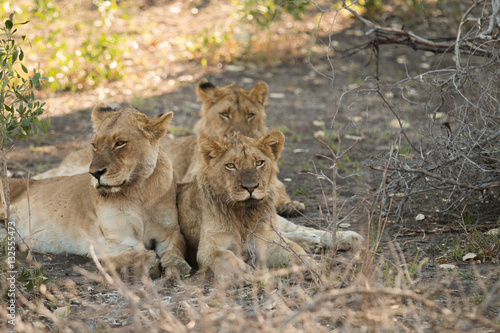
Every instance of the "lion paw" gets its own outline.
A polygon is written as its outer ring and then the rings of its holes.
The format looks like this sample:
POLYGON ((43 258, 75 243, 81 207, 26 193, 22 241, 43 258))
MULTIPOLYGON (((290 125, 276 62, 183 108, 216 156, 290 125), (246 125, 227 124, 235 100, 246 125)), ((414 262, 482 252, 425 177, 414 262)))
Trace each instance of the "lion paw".
POLYGON ((161 277, 161 271, 160 266, 161 268, 160 261, 157 259, 149 263, 148 264, 147 271, 151 279, 157 279, 161 277))
POLYGON ((220 286, 224 287, 232 285, 246 285, 251 284, 251 283, 254 279, 253 274, 249 272, 238 272, 232 271, 234 272, 229 272, 221 274, 217 274, 216 277, 216 283, 220 286))
POLYGON ((278 202, 277 209, 277 213, 282 216, 286 217, 290 217, 300 215, 300 213, 304 213, 305 211, 305 206, 303 203, 296 201, 289 201, 291 202, 279 203, 278 202))
POLYGON ((190 274, 192 269, 190 265, 183 259, 179 258, 162 265, 164 271, 164 275, 169 278, 177 278, 188 275, 190 274))
POLYGON ((233 285, 246 285, 251 283, 254 279, 251 267, 242 261, 236 261, 231 263, 231 260, 228 260, 228 265, 222 270, 220 269, 214 270, 215 280, 218 285, 223 287, 233 285))
POLYGON ((362 243, 363 243, 364 239, 361 235, 353 231, 338 231, 337 234, 337 249, 345 251, 358 248, 361 247, 362 243))

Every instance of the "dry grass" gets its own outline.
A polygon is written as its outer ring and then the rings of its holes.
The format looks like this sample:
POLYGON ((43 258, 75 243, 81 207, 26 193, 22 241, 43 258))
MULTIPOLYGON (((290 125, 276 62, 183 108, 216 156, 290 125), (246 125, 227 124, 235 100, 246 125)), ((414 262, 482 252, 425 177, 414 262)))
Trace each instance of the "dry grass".
MULTIPOLYGON (((134 282, 125 282, 118 276, 110 276, 104 280, 101 274, 80 269, 79 273, 84 275, 89 281, 89 286, 101 285, 107 289, 108 293, 89 298, 77 286, 50 284, 46 288, 37 288, 37 293, 29 292, 18 285, 18 309, 15 329, 20 332, 59 331, 103 331, 115 330, 159 332, 186 332, 191 331, 214 332, 245 332, 249 331, 270 332, 280 331, 295 332, 395 332, 399 331, 440 332, 492 332, 498 330, 498 314, 495 309, 499 306, 496 291, 498 283, 490 290, 484 290, 482 305, 478 306, 460 283, 457 273, 445 271, 437 272, 435 278, 425 281, 419 277, 419 268, 410 274, 411 267, 394 248, 391 259, 376 255, 368 250, 356 258, 340 258, 329 253, 320 259, 322 272, 319 282, 291 281, 287 276, 290 272, 280 271, 260 274, 260 281, 248 286, 219 289, 210 285, 210 274, 203 271, 181 281, 174 282, 161 279, 153 281, 146 277, 134 282), (58 310, 54 311, 58 303, 69 307, 71 311, 67 317, 58 310), (462 294, 462 302, 456 302, 456 293, 462 294)), ((1 321, 6 322, 6 304, 4 298, 0 308, 1 321)), ((494 276, 479 277, 479 284, 489 283, 494 276)), ((2 277, 2 295, 6 286, 2 277)))
MULTIPOLYGON (((318 278, 308 282, 301 278, 301 272, 290 268, 256 272, 256 281, 244 285, 220 287, 212 285, 212 273, 203 268, 192 276, 176 281, 164 279, 152 280, 146 276, 134 277, 108 273, 95 258, 91 268, 74 267, 79 276, 78 283, 69 278, 45 284, 38 283, 31 292, 21 283, 17 283, 18 297, 17 319, 15 329, 20 332, 61 331, 73 332, 89 331, 102 332, 113 331, 184 332, 274 332, 278 331, 295 332, 489 332, 498 331, 500 323, 497 272, 493 271, 483 276, 477 272, 466 279, 475 279, 475 288, 465 284, 464 276, 456 269, 428 268, 428 259, 417 256, 409 260, 397 242, 389 241, 386 229, 387 219, 384 213, 376 210, 380 197, 361 198, 354 209, 371 211, 369 221, 370 225, 365 248, 358 252, 341 253, 325 248, 322 253, 314 256, 318 263, 314 275, 318 278)), ((332 178, 321 172, 312 175, 318 177, 326 177, 334 193, 337 187, 335 175, 340 161, 357 143, 343 151, 330 151, 334 157, 330 158, 332 178)), ((333 202, 324 216, 330 222, 339 223, 337 202, 333 202)), ((3 297, 0 306, 0 316, 5 323, 7 317, 7 298, 3 297)), ((0 294, 5 295, 8 285, 2 276, 0 294)), ((32 264, 32 273, 40 274, 32 264)))

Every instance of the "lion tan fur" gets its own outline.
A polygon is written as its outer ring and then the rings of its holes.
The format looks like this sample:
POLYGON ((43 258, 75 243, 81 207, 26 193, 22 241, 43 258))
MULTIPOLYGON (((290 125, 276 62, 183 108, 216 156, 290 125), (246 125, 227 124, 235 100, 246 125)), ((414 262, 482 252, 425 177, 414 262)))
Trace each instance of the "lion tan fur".
POLYGON ((195 176, 192 183, 181 184, 178 189, 177 202, 179 213, 179 223, 188 247, 188 259, 195 256, 198 264, 210 268, 214 273, 217 281, 222 284, 251 278, 253 272, 247 262, 253 261, 257 266, 279 267, 283 264, 290 266, 303 264, 307 259, 305 251, 295 242, 283 238, 271 227, 279 220, 275 210, 275 199, 274 184, 278 169, 276 164, 284 144, 284 135, 277 130, 273 130, 257 140, 237 134, 219 141, 208 134, 201 134, 198 139, 200 153, 203 159, 203 165, 195 176))
POLYGON ((91 114, 96 133, 92 142, 93 154, 89 169, 90 173, 71 176, 26 181, 21 179, 10 179, 12 212, 11 220, 15 221, 20 243, 24 242, 34 250, 44 252, 89 255, 93 246, 98 257, 108 259, 117 270, 144 260, 147 267, 153 270, 160 262, 163 269, 176 271, 181 274, 188 274, 191 268, 184 259, 185 243, 178 224, 175 194, 176 190, 171 163, 165 153, 159 149, 159 141, 165 134, 172 117, 172 112, 152 119, 132 108, 113 112, 99 104, 91 114))
MULTIPOLYGON (((188 138, 175 138, 174 143, 165 147, 174 164, 174 169, 179 181, 184 182, 192 181, 202 164, 202 159, 198 149, 196 137, 202 134, 207 134, 220 139, 230 136, 236 132, 255 139, 259 138, 269 131, 265 123, 266 116, 265 105, 268 95, 268 85, 264 82, 260 82, 248 91, 232 84, 219 88, 203 78, 197 86, 196 93, 199 100, 203 102, 200 114, 200 118, 194 128, 196 135, 188 138), (192 152, 191 159, 186 159, 186 151, 192 152)), ((303 204, 292 200, 286 191, 284 184, 277 180, 274 185, 277 193, 275 202, 279 214, 288 215, 294 215, 297 210, 302 212, 306 209, 303 204)))
MULTIPOLYGON (((266 115, 264 106, 268 96, 268 85, 264 82, 259 82, 250 90, 242 89, 233 83, 219 88, 203 78, 197 85, 196 92, 198 98, 202 103, 199 120, 194 128, 195 135, 161 140, 161 145, 171 159, 177 180, 181 182, 188 182, 192 180, 202 162, 198 147, 197 137, 204 133, 220 139, 237 132, 249 137, 258 138, 265 134, 268 130, 265 124, 266 115)), ((71 153, 56 167, 36 176, 37 179, 65 175, 71 175, 86 172, 92 156, 90 148, 76 151, 71 153)), ((296 214, 296 210, 303 212, 305 208, 303 204, 297 201, 292 201, 283 183, 276 181, 276 189, 277 193, 276 204, 279 213, 286 216, 296 214)))
POLYGON ((180 182, 187 182, 192 181, 202 163, 202 159, 198 147, 197 137, 202 134, 208 134, 217 138, 223 138, 237 132, 247 136, 258 138, 267 132, 265 121, 266 116, 264 108, 268 93, 268 87, 266 83, 260 82, 253 88, 247 91, 233 84, 218 88, 203 78, 198 84, 196 89, 197 99, 203 103, 200 112, 200 118, 194 128, 195 136, 173 138, 173 143, 164 146, 173 161, 175 174, 180 182), (186 149, 192 154, 186 160, 186 149))

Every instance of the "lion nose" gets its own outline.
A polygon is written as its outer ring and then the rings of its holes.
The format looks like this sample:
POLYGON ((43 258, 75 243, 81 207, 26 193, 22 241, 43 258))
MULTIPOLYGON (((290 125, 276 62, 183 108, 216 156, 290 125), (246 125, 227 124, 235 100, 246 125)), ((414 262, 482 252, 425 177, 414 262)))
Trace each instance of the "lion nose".
POLYGON ((103 169, 93 172, 89 172, 90 174, 98 180, 100 180, 101 176, 105 174, 107 170, 108 169, 104 168, 103 169))
POLYGON ((253 192, 257 187, 258 189, 259 184, 255 184, 257 185, 249 185, 251 186, 246 185, 242 185, 242 189, 243 188, 249 192, 249 193, 253 193, 253 192))

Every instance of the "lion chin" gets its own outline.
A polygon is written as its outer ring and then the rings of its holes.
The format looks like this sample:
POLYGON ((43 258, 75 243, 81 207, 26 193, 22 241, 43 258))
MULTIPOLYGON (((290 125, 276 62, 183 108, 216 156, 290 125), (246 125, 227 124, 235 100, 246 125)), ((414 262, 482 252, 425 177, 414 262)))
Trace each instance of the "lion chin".
POLYGON ((231 197, 231 201, 233 202, 233 206, 238 206, 242 209, 249 209, 254 210, 260 208, 264 203, 266 201, 264 197, 255 196, 255 195, 247 193, 241 193, 240 195, 231 197))
POLYGON ((102 195, 108 195, 113 193, 117 193, 121 191, 123 187, 127 182, 128 181, 123 181, 121 184, 117 185, 110 185, 102 184, 98 181, 97 180, 93 180, 94 185, 93 183, 95 189, 102 195))
POLYGON ((254 210, 259 208, 262 206, 263 200, 261 199, 250 198, 242 202, 246 209, 254 210))

